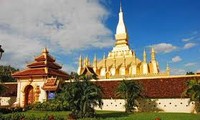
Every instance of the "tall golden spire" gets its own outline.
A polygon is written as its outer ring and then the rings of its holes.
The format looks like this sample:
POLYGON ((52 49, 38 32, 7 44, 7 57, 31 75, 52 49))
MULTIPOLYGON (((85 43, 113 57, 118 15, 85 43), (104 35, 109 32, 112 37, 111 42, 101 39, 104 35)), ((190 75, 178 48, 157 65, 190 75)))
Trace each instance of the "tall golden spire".
POLYGON ((85 60, 86 67, 87 66, 91 65, 90 64, 90 62, 88 56, 87 56, 85 60))
POLYGON ((146 58, 147 60, 146 53, 145 49, 144 48, 143 57, 143 62, 146 63, 146 58))
POLYGON ((155 55, 155 51, 153 47, 152 46, 151 55, 151 59, 152 61, 156 60, 155 55))
POLYGON ((93 67, 97 67, 97 61, 96 54, 95 54, 93 62, 93 67))
POLYGON ((106 59, 105 52, 103 58, 104 62, 104 66, 106 69, 106 59))
POLYGON ((115 39, 116 37, 116 45, 128 45, 128 36, 126 26, 125 26, 123 17, 122 4, 120 0, 120 6, 119 17, 118 26, 117 24, 115 39))
POLYGON ((169 76, 170 74, 170 68, 168 62, 167 64, 166 71, 169 76))

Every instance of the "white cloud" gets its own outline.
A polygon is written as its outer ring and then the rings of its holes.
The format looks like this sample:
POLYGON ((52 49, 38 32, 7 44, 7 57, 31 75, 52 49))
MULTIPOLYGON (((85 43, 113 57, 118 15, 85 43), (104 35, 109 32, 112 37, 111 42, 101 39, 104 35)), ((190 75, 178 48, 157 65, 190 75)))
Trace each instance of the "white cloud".
POLYGON ((195 66, 197 64, 195 63, 189 63, 185 64, 186 67, 195 66))
POLYGON ((17 66, 17 67, 21 65, 26 61, 32 60, 33 56, 39 54, 43 48, 47 46, 49 48, 53 51, 59 54, 66 54, 74 50, 82 50, 87 49, 93 47, 99 48, 106 47, 113 45, 112 35, 111 31, 107 28, 104 23, 109 14, 109 12, 101 5, 99 0, 82 0, 78 1, 70 0, 44 0, 40 1, 32 0, 4 0, 0 2, 0 43, 2 44, 2 48, 6 51, 1 62, 12 65, 17 66))
POLYGON ((188 49, 193 47, 197 45, 198 44, 192 43, 188 43, 184 45, 184 49, 188 49))
POLYGON ((171 72, 169 72, 173 75, 181 75, 186 74, 186 71, 183 69, 171 69, 171 72))
POLYGON ((158 44, 152 45, 152 47, 154 47, 157 52, 161 52, 168 53, 173 51, 177 49, 177 47, 172 45, 173 44, 165 43, 160 43, 158 44))
POLYGON ((186 42, 190 41, 194 39, 194 37, 189 37, 191 38, 183 38, 182 41, 185 42, 186 42))
POLYGON ((172 62, 179 62, 183 60, 179 57, 181 56, 176 56, 172 58, 172 62))
POLYGON ((196 71, 196 73, 200 73, 200 69, 196 71))

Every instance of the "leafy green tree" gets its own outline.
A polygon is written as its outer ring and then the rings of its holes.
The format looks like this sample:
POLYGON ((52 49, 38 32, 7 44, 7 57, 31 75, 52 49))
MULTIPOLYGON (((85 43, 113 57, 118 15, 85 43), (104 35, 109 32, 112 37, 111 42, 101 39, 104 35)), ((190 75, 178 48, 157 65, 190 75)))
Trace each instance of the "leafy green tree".
POLYGON ((0 96, 3 94, 6 89, 6 87, 4 85, 0 84, 0 96))
POLYGON ((129 113, 133 111, 135 109, 133 108, 138 106, 136 100, 137 102, 137 99, 141 97, 140 92, 141 94, 141 88, 139 84, 137 82, 128 80, 123 80, 119 85, 117 89, 117 95, 121 97, 125 100, 125 112, 129 113))
POLYGON ((62 95, 63 99, 67 101, 72 112, 72 115, 78 117, 76 118, 93 117, 95 116, 95 112, 94 107, 97 106, 102 107, 102 89, 94 83, 90 81, 89 76, 79 76, 76 74, 74 74, 73 79, 73 80, 65 85, 62 89, 62 95))
POLYGON ((188 87, 184 93, 184 95, 186 95, 190 97, 190 102, 193 101, 195 101, 196 110, 199 111, 200 109, 200 80, 191 80, 187 82, 187 85, 188 87))
POLYGON ((11 74, 17 71, 19 71, 19 70, 10 66, 0 66, 0 82, 12 82, 16 81, 12 76, 11 74))
POLYGON ((196 73, 192 72, 187 72, 186 75, 194 75, 196 73))

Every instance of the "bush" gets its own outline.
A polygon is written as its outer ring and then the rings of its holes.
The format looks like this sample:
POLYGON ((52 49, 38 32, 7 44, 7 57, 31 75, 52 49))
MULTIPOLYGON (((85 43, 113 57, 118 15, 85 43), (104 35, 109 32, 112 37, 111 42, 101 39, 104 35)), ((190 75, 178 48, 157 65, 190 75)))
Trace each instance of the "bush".
POLYGON ((48 115, 47 113, 45 116, 41 117, 42 116, 37 117, 33 115, 27 116, 23 115, 25 114, 18 113, 14 113, 12 114, 4 115, 4 116, 0 114, 0 120, 64 120, 64 118, 60 116, 48 115))
POLYGON ((15 113, 7 115, 1 117, 2 120, 22 120, 26 117, 22 114, 18 113, 15 113))
POLYGON ((58 100, 54 99, 56 100, 50 100, 46 102, 41 103, 39 102, 35 103, 32 107, 33 110, 46 111, 60 111, 69 110, 68 103, 66 102, 62 102, 58 100))
POLYGON ((23 110, 23 109, 19 107, 14 107, 16 108, 0 108, 0 113, 5 114, 16 112, 22 112, 23 110))

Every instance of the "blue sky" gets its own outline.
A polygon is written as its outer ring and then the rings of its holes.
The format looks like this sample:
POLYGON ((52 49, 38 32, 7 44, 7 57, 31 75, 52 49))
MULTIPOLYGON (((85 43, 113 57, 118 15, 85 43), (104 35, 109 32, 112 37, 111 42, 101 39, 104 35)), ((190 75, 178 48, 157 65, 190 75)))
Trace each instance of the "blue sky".
MULTIPOLYGON (((18 68, 23 69, 27 63, 32 62, 35 56, 39 55, 44 47, 48 47, 50 52, 63 67, 68 72, 77 70, 77 63, 80 55, 91 58, 91 62, 94 55, 97 55, 98 59, 102 58, 104 53, 107 54, 111 51, 115 41, 114 36, 118 20, 119 4, 119 0, 80 0, 78 5, 77 1, 65 0, 45 0, 38 2, 34 0, 14 0, 2 0, 0 3, 0 43, 5 51, 1 63, 4 65, 11 65, 18 68)), ((122 0, 122 3, 125 23, 128 31, 130 47, 135 51, 138 58, 142 59, 143 50, 146 49, 148 58, 150 58, 150 52, 149 47, 154 46, 157 52, 157 59, 159 63, 161 71, 165 70, 167 62, 169 65, 173 74, 183 74, 189 71, 195 72, 200 71, 200 49, 199 45, 200 43, 200 0, 144 0, 122 0)))
MULTIPOLYGON (((199 45, 200 41, 200 13, 199 15, 200 7, 200 1, 196 0, 164 0, 166 1, 160 0, 136 0, 128 1, 122 0, 124 15, 125 23, 128 30, 129 36, 130 37, 129 42, 131 47, 136 53, 139 58, 142 59, 142 54, 144 49, 149 50, 149 46, 160 47, 161 43, 169 44, 174 47, 164 47, 167 46, 163 44, 163 49, 157 49, 157 59, 160 64, 161 70, 164 70, 168 62, 173 72, 177 72, 173 74, 184 73, 188 71, 192 71, 194 72, 199 71, 200 67, 200 57, 199 55, 200 49, 199 45), (173 51, 167 52, 165 51, 169 49, 173 51)), ((107 22, 107 26, 111 29, 114 34, 118 18, 119 4, 115 1, 114 3, 113 0, 111 4, 106 7, 114 13, 110 16, 107 22)))

